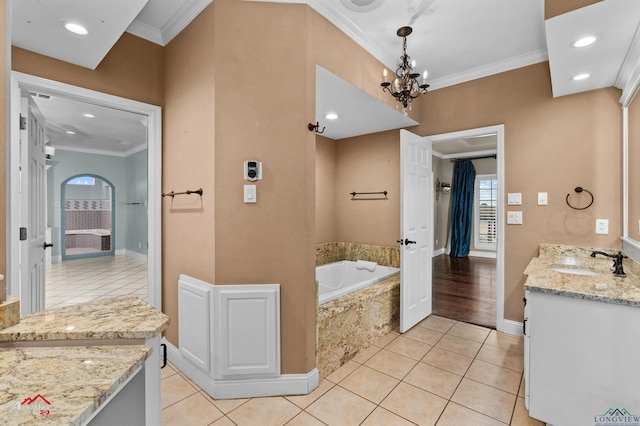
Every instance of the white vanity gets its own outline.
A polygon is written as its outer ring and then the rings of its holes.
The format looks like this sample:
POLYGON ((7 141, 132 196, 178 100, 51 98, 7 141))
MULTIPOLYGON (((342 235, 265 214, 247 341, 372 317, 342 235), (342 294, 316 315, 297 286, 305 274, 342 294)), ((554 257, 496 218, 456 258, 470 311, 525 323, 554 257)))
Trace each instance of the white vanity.
POLYGON ((637 274, 637 264, 630 259, 625 259, 626 278, 614 277, 610 269, 611 259, 589 257, 593 249, 541 244, 539 257, 533 259, 524 272, 528 275, 525 286, 525 402, 530 416, 554 426, 621 424, 640 425, 640 278, 637 274))

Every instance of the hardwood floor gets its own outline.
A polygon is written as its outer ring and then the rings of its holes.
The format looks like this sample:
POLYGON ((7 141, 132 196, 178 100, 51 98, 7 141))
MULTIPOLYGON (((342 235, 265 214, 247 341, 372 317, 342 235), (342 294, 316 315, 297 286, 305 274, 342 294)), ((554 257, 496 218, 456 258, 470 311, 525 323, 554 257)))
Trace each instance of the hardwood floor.
POLYGON ((444 254, 433 258, 433 314, 457 320, 494 328, 496 327, 496 299, 496 259, 473 257, 455 258, 444 254))

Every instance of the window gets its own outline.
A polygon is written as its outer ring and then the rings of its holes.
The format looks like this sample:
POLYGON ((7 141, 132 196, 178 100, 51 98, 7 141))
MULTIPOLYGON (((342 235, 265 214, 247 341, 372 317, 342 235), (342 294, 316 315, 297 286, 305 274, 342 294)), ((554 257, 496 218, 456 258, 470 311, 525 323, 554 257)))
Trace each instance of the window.
POLYGON ((75 178, 68 181, 67 184, 74 185, 91 185, 91 186, 95 185, 95 178, 91 176, 80 176, 75 178))
POLYGON ((474 231, 475 247, 479 249, 495 250, 497 239, 497 179, 496 175, 477 175, 475 180, 474 213, 474 231))

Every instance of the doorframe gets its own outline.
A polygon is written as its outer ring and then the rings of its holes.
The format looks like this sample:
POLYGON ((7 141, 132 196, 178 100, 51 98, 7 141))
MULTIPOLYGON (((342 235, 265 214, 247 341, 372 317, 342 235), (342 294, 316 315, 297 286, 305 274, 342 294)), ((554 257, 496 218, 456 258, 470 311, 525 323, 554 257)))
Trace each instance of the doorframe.
POLYGON ((59 82, 11 70, 10 103, 10 120, 8 124, 11 139, 8 145, 8 156, 7 173, 10 207, 7 223, 8 229, 7 293, 19 298, 21 294, 20 283, 20 251, 19 228, 21 222, 20 195, 20 172, 19 168, 20 136, 19 123, 21 89, 39 92, 45 92, 82 102, 118 109, 147 116, 147 133, 148 167, 147 179, 148 191, 148 242, 147 265, 148 272, 147 299, 149 304, 160 311, 162 307, 161 252, 161 196, 162 148, 162 107, 59 82))
POLYGON ((504 315, 504 271, 505 223, 505 200, 504 145, 504 124, 485 127, 465 130, 436 135, 428 136, 432 143, 437 143, 451 140, 477 137, 489 134, 496 134, 497 142, 496 141, 498 196, 497 224, 498 238, 496 252, 496 330, 512 334, 522 334, 522 325, 514 322, 505 320, 504 315))

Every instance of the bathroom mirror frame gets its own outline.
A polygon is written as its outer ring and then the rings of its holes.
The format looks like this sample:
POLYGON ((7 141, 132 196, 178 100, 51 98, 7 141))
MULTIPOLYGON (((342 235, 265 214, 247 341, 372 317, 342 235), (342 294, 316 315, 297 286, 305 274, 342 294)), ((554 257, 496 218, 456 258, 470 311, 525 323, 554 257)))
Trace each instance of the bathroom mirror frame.
MULTIPOLYGON (((630 158, 630 146, 635 151, 640 149, 640 132, 633 133, 633 138, 630 138, 631 122, 637 128, 640 121, 640 98, 638 94, 640 90, 640 38, 637 33, 633 41, 628 58, 635 56, 635 60, 631 61, 630 69, 625 83, 622 87, 623 91, 620 100, 622 106, 623 164, 623 204, 622 208, 623 216, 623 223, 622 248, 624 252, 635 260, 640 262, 640 241, 630 235, 636 235, 631 231, 634 223, 639 224, 640 217, 631 217, 632 211, 631 206, 638 203, 633 203, 633 197, 640 198, 640 191, 636 190, 632 192, 630 188, 640 188, 640 181, 636 182, 640 177, 631 176, 630 169, 633 164, 632 158, 630 158), (632 104, 634 114, 629 114, 632 104)), ((636 234, 640 236, 640 228, 636 234)))

